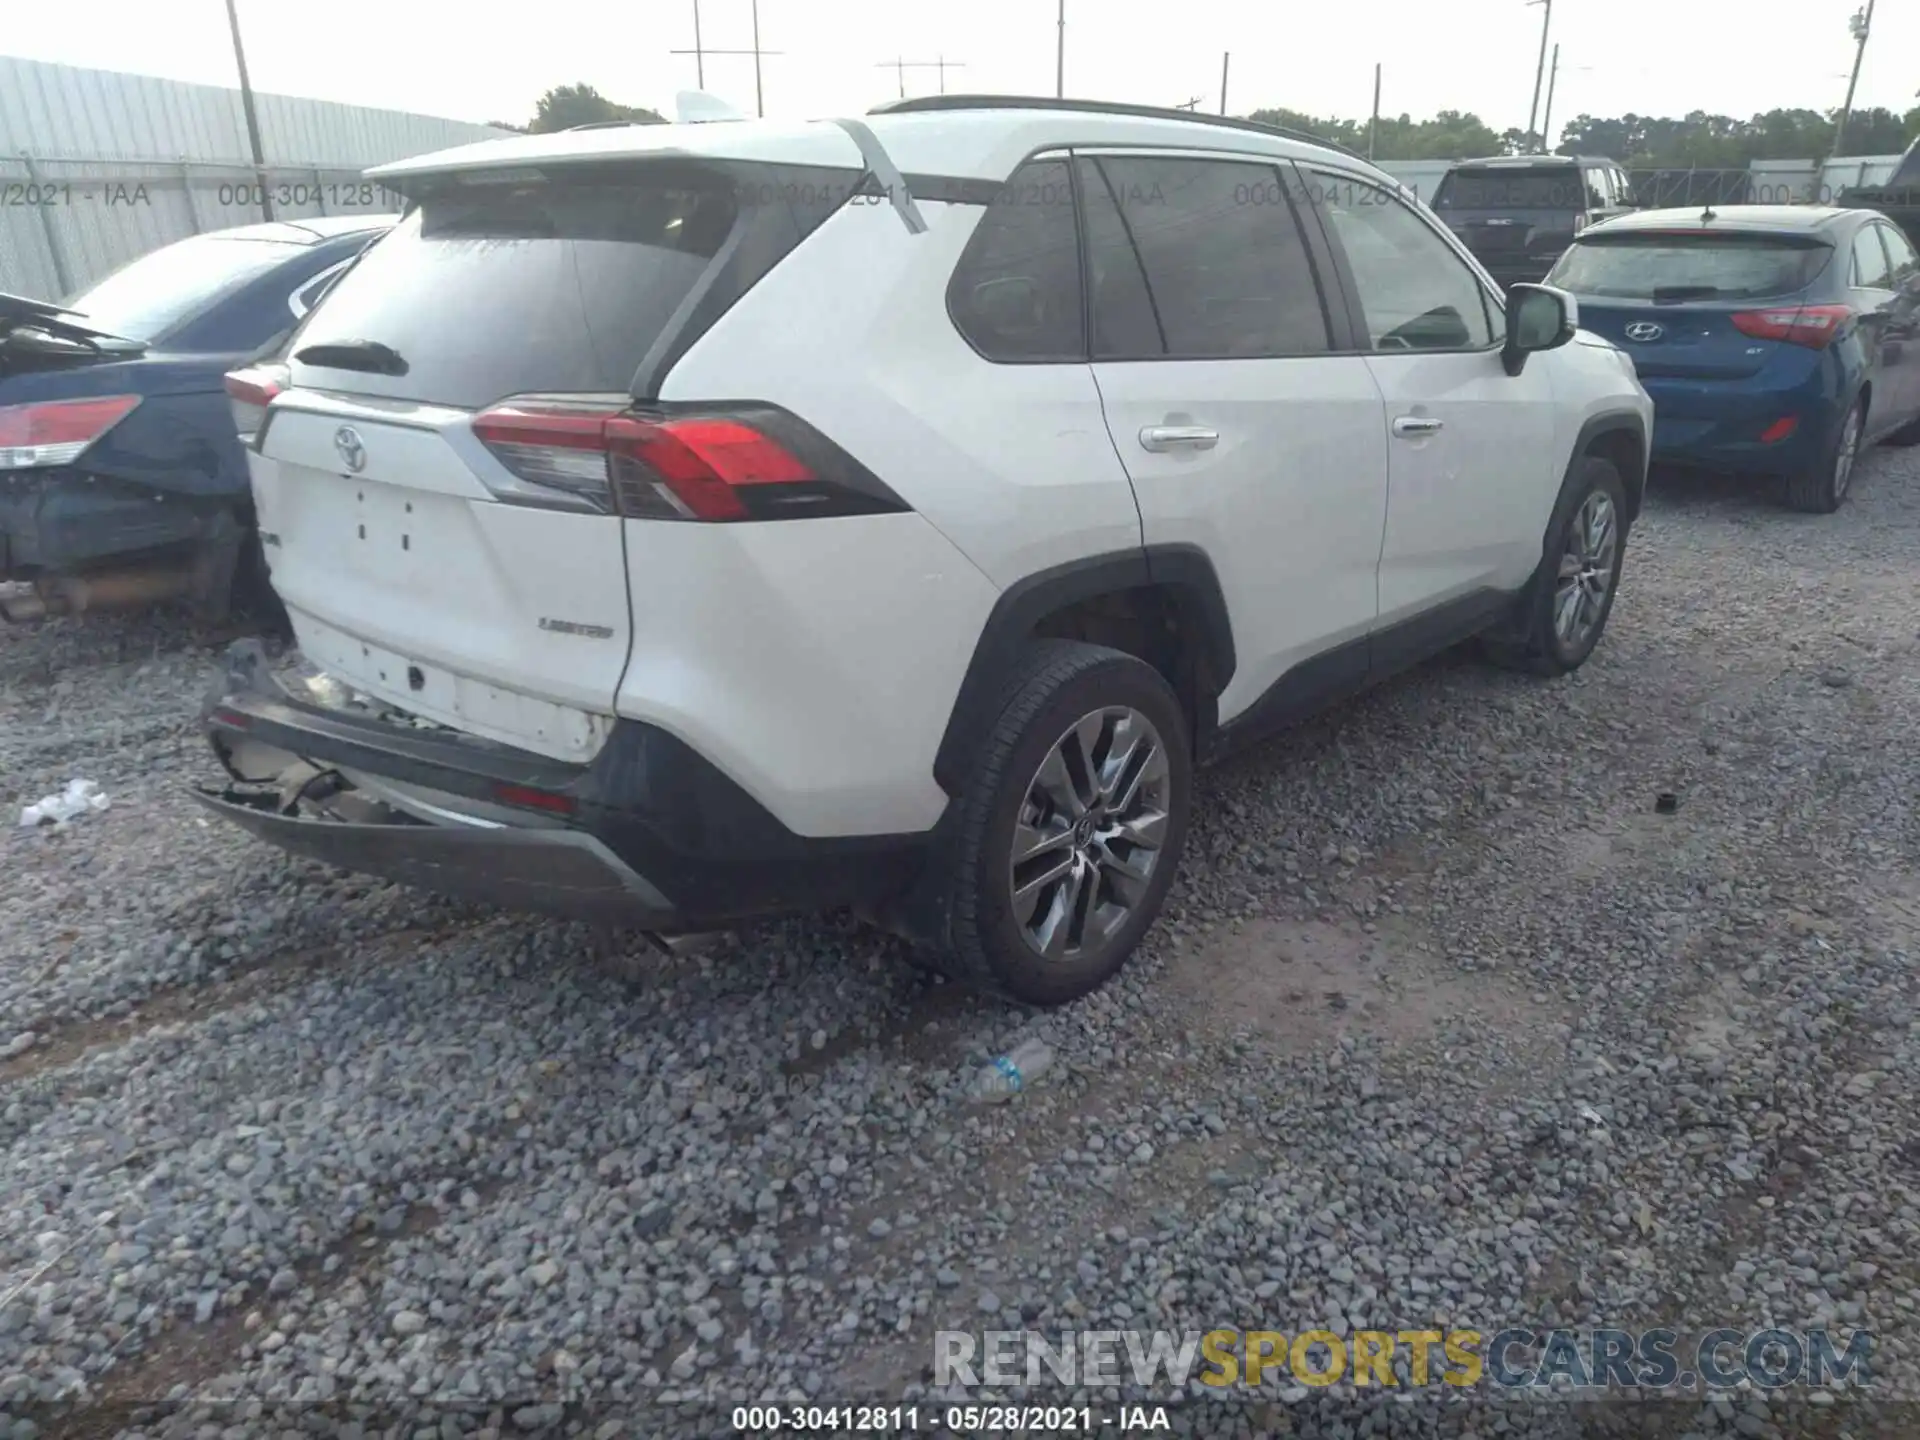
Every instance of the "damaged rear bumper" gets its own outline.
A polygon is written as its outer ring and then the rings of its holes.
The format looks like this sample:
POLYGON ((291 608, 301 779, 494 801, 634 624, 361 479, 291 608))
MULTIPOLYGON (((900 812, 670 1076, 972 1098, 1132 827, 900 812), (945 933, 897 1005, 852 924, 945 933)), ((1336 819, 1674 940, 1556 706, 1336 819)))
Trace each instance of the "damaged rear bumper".
POLYGON ((417 727, 363 711, 301 699, 275 680, 257 641, 233 646, 223 678, 204 710, 204 727, 213 748, 235 784, 193 792, 211 812, 292 853, 443 894, 509 908, 673 933, 717 929, 753 917, 847 906, 876 906, 909 887, 925 866, 929 835, 815 838, 796 835, 690 746, 655 726, 619 719, 602 751, 587 765, 571 764, 445 729, 417 727))
POLYGON ((543 832, 505 827, 460 827, 412 822, 397 815, 388 820, 358 823, 282 812, 275 796, 199 790, 194 795, 207 809, 284 850, 337 867, 370 874, 456 898, 576 918, 661 929, 673 927, 679 918, 664 896, 589 834, 565 830, 543 832))

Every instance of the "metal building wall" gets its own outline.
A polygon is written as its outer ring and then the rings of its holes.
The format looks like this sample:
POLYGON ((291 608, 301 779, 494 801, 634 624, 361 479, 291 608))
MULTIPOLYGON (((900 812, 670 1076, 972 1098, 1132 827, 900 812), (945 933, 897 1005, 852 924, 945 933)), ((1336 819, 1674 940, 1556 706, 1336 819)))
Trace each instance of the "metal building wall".
MULTIPOLYGON (((239 91, 0 56, 0 291, 56 300, 148 250, 198 232, 262 219, 239 91)), ((397 200, 360 181, 360 172, 374 164, 506 134, 485 125, 294 97, 255 94, 275 218, 390 210, 397 200)))

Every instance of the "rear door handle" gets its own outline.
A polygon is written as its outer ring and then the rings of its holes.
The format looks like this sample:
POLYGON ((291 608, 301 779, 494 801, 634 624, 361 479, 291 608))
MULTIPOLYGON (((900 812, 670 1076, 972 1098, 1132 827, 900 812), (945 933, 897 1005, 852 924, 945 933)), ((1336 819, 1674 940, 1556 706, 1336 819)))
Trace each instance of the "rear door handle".
POLYGON ((1436 433, 1443 429, 1443 422, 1438 418, 1414 416, 1402 416, 1394 419, 1392 423, 1392 431, 1395 436, 1401 438, 1418 438, 1436 433))
POLYGON ((1143 427, 1139 433, 1139 441, 1143 448, 1151 452, 1162 453, 1176 448, 1211 449, 1218 443, 1219 435, 1216 430, 1197 426, 1162 425, 1143 427))

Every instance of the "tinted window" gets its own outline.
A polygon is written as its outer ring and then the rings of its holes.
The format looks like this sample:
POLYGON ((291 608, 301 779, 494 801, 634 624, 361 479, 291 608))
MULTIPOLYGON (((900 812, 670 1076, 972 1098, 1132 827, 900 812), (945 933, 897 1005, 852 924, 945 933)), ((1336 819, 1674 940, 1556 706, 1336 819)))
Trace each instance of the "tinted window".
POLYGON ((1889 254, 1893 270, 1893 279, 1896 285, 1903 285, 1920 273, 1920 258, 1902 233, 1896 230, 1882 227, 1881 233, 1889 254))
POLYGON ((1102 321, 1112 357, 1247 358, 1327 353, 1331 343, 1326 315, 1291 201, 1272 166, 1168 157, 1114 157, 1089 165, 1100 177, 1105 198, 1097 211, 1090 207, 1090 241, 1099 241, 1096 281, 1104 277, 1111 287, 1101 301, 1117 308, 1102 321), (1124 261, 1129 241, 1150 292, 1153 330, 1146 328, 1124 261))
POLYGON ((1548 277, 1548 282, 1577 294, 1642 300, 1743 299, 1790 295, 1805 289, 1824 268, 1833 253, 1828 246, 1795 241, 1793 237, 1728 233, 1684 235, 1633 234, 1627 233, 1581 239, 1568 249, 1548 277))
POLYGON ((1892 289, 1891 269, 1886 252, 1878 237, 1877 227, 1869 225, 1856 232, 1852 246, 1854 266, 1853 285, 1865 288, 1892 289))
POLYGON ((1607 209, 1613 204, 1609 178, 1603 170, 1598 168, 1590 168, 1584 172, 1588 187, 1587 208, 1594 209, 1607 209))
POLYGON ((1078 162, 1087 233, 1087 253, 1093 309, 1092 352, 1095 359, 1110 359, 1163 356, 1169 350, 1148 286, 1128 222, 1103 170, 1091 160, 1078 162))
POLYGON ((1081 361, 1084 357, 1079 245, 1069 168, 1064 160, 1034 162, 1016 172, 981 219, 957 267, 949 289, 951 314, 963 335, 987 358, 1002 361, 1081 361))
POLYGON ((302 244, 200 236, 160 248, 123 266, 89 289, 61 302, 64 307, 82 314, 99 330, 150 342, 194 318, 247 283, 307 252, 302 244))
POLYGON ((297 383, 474 409, 527 392, 625 392, 649 350, 702 277, 731 229, 738 211, 724 182, 681 171, 676 179, 639 179, 630 172, 612 177, 449 184, 425 194, 419 206, 331 287, 296 339, 295 354, 312 345, 369 339, 393 348, 407 362, 404 376, 300 365, 297 383))
POLYGON ((1580 210, 1588 202, 1579 166, 1510 168, 1492 167, 1459 167, 1444 175, 1434 195, 1433 206, 1436 210, 1502 210, 1525 209, 1580 210))
POLYGON ((1383 350, 1479 348, 1493 344, 1494 334, 1484 288, 1469 267, 1416 211, 1383 189, 1358 180, 1315 171, 1311 183, 1351 268, 1372 349, 1383 350))

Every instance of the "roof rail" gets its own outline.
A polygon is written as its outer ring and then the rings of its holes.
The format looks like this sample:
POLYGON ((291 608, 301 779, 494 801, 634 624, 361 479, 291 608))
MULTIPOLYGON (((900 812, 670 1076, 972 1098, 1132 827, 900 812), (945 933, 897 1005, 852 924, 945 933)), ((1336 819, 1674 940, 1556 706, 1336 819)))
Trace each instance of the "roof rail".
POLYGON ((1187 110, 1126 103, 1044 97, 954 94, 906 98, 884 102, 869 109, 869 115, 1012 109, 1027 109, 1173 120, 1276 136, 1331 149, 1355 159, 1365 158, 1325 137, 1305 131, 1242 118, 1207 114, 1187 110))

